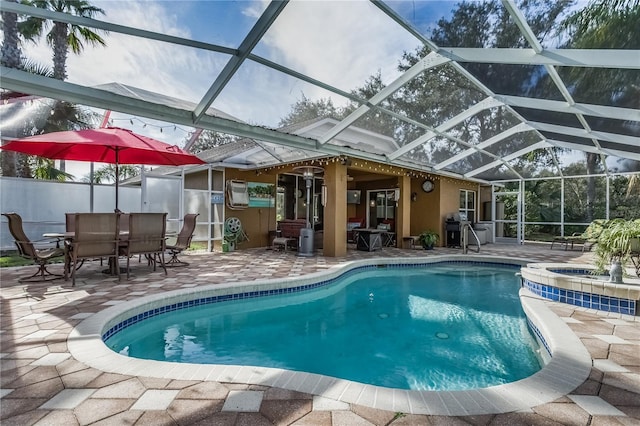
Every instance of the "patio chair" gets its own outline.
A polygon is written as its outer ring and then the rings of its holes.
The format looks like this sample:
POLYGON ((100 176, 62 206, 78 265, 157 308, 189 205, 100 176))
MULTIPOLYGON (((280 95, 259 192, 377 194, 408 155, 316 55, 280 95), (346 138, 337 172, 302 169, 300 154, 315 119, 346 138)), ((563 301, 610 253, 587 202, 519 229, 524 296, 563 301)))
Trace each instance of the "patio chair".
POLYGON ((119 212, 119 227, 120 233, 125 233, 129 231, 129 216, 130 214, 121 212, 120 214, 119 212))
POLYGON ((32 275, 18 278, 18 282, 27 282, 48 281, 56 279, 63 278, 64 274, 54 274, 47 269, 47 265, 53 260, 64 256, 64 250, 58 247, 38 248, 36 246, 39 241, 32 241, 26 235, 23 228, 22 219, 20 215, 12 212, 13 213, 2 213, 8 220, 8 227, 17 247, 19 255, 24 258, 32 260, 38 266, 38 270, 32 275))
MULTIPOLYGON (((66 232, 74 232, 75 230, 75 219, 77 212, 73 213, 65 213, 65 228, 66 232)), ((86 259, 81 259, 79 263, 74 267, 78 270, 83 264, 86 259)), ((103 263, 103 258, 99 258, 101 266, 103 263)))
POLYGON ((227 202, 227 206, 231 209, 235 210, 240 209, 244 209, 248 208, 249 204, 249 199, 248 184, 246 181, 234 180, 228 180, 226 186, 227 202))
POLYGON ((582 244, 582 251, 589 250, 589 251, 597 244, 598 238, 602 232, 607 226, 607 220, 595 220, 590 223, 583 233, 575 233, 570 236, 562 236, 554 237, 551 247, 552 250, 555 243, 564 244, 564 248, 566 251, 570 244, 572 250, 575 243, 582 244))
POLYGON ((130 279, 130 257, 134 255, 145 255, 155 271, 158 260, 167 276, 167 272, 164 259, 164 253, 166 249, 166 221, 167 213, 129 213, 129 219, 128 238, 121 243, 119 253, 127 258, 127 279, 130 279))
POLYGON ((68 273, 71 272, 72 284, 75 287, 76 272, 83 260, 87 259, 108 258, 111 268, 120 280, 120 270, 118 264, 119 228, 119 215, 116 213, 76 213, 74 220, 74 234, 72 238, 65 241, 66 255, 65 279, 68 279, 68 273))
POLYGON ((78 212, 74 213, 65 213, 65 228, 66 232, 74 232, 75 230, 75 217, 77 213, 78 212))
POLYGON ((199 214, 186 214, 184 217, 183 224, 181 229, 174 244, 165 246, 171 256, 171 257, 166 263, 166 267, 180 267, 189 265, 189 263, 180 260, 177 256, 184 250, 189 248, 192 240, 196 225, 196 219, 199 214))

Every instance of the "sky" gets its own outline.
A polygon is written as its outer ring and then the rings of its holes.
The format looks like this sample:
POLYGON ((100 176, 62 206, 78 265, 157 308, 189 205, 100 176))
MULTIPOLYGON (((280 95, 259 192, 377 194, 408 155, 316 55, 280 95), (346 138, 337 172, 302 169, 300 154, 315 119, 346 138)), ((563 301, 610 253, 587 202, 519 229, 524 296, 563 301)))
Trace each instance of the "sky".
MULTIPOLYGON (((368 77, 380 72, 385 83, 393 81, 399 74, 397 66, 403 51, 413 51, 420 43, 402 30, 367 0, 334 1, 303 1, 291 1, 252 52, 346 91, 362 85, 368 77)), ((69 54, 67 62, 68 82, 92 85, 117 82, 198 103, 229 59, 228 55, 179 46, 114 33, 100 34, 106 40, 107 47, 86 46, 81 55, 69 54)), ((267 5, 267 1, 215 1, 210 0, 164 1, 91 1, 105 11, 105 15, 97 15, 96 19, 234 48, 238 47, 267 5)), ((235 77, 231 80, 212 106, 249 123, 273 127, 290 111, 292 105, 303 96, 312 99, 332 97, 335 106, 346 105, 346 99, 246 60, 235 77)), ((114 112, 112 125, 130 128, 135 131, 170 143, 182 145, 192 128, 175 129, 163 127, 169 125, 141 117, 132 117, 114 112)), ((24 45, 23 52, 28 58, 45 65, 51 65, 51 49, 44 43, 24 45)), ((421 2, 436 5, 449 11, 454 2, 421 2)), ((69 170, 79 179, 89 168, 81 163, 78 167, 83 171, 69 170)))
MULTIPOLYGON (((290 2, 252 52, 348 92, 363 85, 368 77, 380 73, 384 83, 390 83, 400 75, 397 67, 403 52, 415 50, 421 43, 402 29, 368 0, 295 0, 290 2)), ((171 96, 197 104, 212 84, 230 58, 225 54, 178 46, 115 33, 101 33, 106 42, 106 47, 87 46, 81 55, 69 54, 67 62, 68 82, 92 86, 116 82, 171 96)), ((185 0, 94 0, 90 3, 103 9, 106 14, 94 16, 100 20, 233 48, 237 48, 270 2, 264 0, 251 1, 185 0)), ((276 128, 280 119, 289 113, 292 105, 303 97, 314 100, 331 97, 335 106, 346 105, 346 99, 250 61, 245 62, 214 102, 212 106, 248 123, 276 128)), ((193 129, 152 120, 113 112, 110 123, 173 144, 183 145, 193 129)), ((389 1, 389 5, 426 34, 442 16, 448 16, 458 1, 389 1)), ((24 55, 40 64, 51 65, 51 49, 43 42, 23 46, 24 55)), ((67 170, 79 180, 88 173, 88 164, 67 162, 67 170)))

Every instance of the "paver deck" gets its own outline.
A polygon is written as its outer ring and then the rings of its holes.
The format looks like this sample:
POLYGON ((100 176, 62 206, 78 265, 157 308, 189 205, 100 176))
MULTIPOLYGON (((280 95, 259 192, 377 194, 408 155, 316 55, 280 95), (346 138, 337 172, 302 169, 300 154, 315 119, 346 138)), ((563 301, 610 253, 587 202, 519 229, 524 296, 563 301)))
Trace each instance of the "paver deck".
MULTIPOLYGON (((33 267, 1 269, 0 398, 0 423, 8 425, 110 425, 349 425, 495 425, 533 424, 594 425, 640 425, 640 318, 606 313, 546 301, 552 311, 565 321, 583 342, 594 361, 589 379, 571 393, 554 401, 520 412, 481 416, 454 417, 411 415, 374 409, 330 400, 308 394, 272 387, 191 380, 174 380, 106 373, 80 363, 68 353, 66 340, 73 327, 92 314, 120 302, 159 292, 208 284, 297 276, 324 270, 348 260, 378 257, 431 256, 441 254, 460 254, 462 250, 441 248, 431 251, 386 248, 373 253, 350 250, 344 258, 297 257, 294 252, 281 252, 264 249, 241 250, 229 253, 205 253, 189 254, 190 267, 170 269, 167 277, 160 271, 153 273, 143 264, 134 263, 132 279, 119 281, 99 274, 100 264, 85 265, 79 270, 76 288, 63 281, 29 284, 17 282, 17 278, 29 272, 33 267)), ((492 244, 482 247, 481 254, 525 259, 532 262, 590 262, 591 252, 550 250, 546 245, 527 244, 523 246, 492 244)))

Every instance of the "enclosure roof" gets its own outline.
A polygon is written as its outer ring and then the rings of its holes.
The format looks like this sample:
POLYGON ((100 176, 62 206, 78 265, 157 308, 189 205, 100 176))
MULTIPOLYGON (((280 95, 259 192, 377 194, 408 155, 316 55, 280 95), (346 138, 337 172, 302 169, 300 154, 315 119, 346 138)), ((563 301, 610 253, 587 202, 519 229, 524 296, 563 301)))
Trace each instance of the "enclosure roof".
MULTIPOLYGON (((106 12, 92 19, 1 0, 2 11, 17 13, 20 21, 29 16, 91 28, 105 39, 106 48, 85 43, 83 53, 67 57, 67 79, 62 81, 3 66, 1 84, 5 99, 17 92, 189 127, 192 131, 179 143, 190 149, 201 128, 250 139, 255 146, 225 157, 224 162, 254 167, 324 156, 346 155, 412 169, 486 182, 547 176, 640 171, 640 51, 625 14, 615 27, 630 34, 599 43, 560 29, 563 18, 588 6, 586 2, 558 2, 559 15, 542 14, 540 3, 509 0, 460 4, 449 2, 381 1, 163 2, 90 2, 106 12)), ((39 44, 22 43, 23 57, 50 61, 51 52, 39 44)), ((629 0, 628 15, 637 20, 639 3, 629 0)))

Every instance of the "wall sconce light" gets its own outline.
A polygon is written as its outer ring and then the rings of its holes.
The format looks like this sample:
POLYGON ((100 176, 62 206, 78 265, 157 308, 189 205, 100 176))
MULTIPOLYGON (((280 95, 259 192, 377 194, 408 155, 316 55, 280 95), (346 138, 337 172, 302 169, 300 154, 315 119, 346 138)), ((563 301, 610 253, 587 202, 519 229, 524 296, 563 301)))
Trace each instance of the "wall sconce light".
POLYGON ((323 184, 321 187, 321 205, 324 207, 326 204, 328 196, 328 191, 327 186, 323 184))
POLYGON ((370 202, 370 207, 376 207, 376 201, 373 199, 371 199, 370 202))
POLYGON ((411 201, 413 202, 417 201, 417 192, 412 192, 411 195, 411 201))

